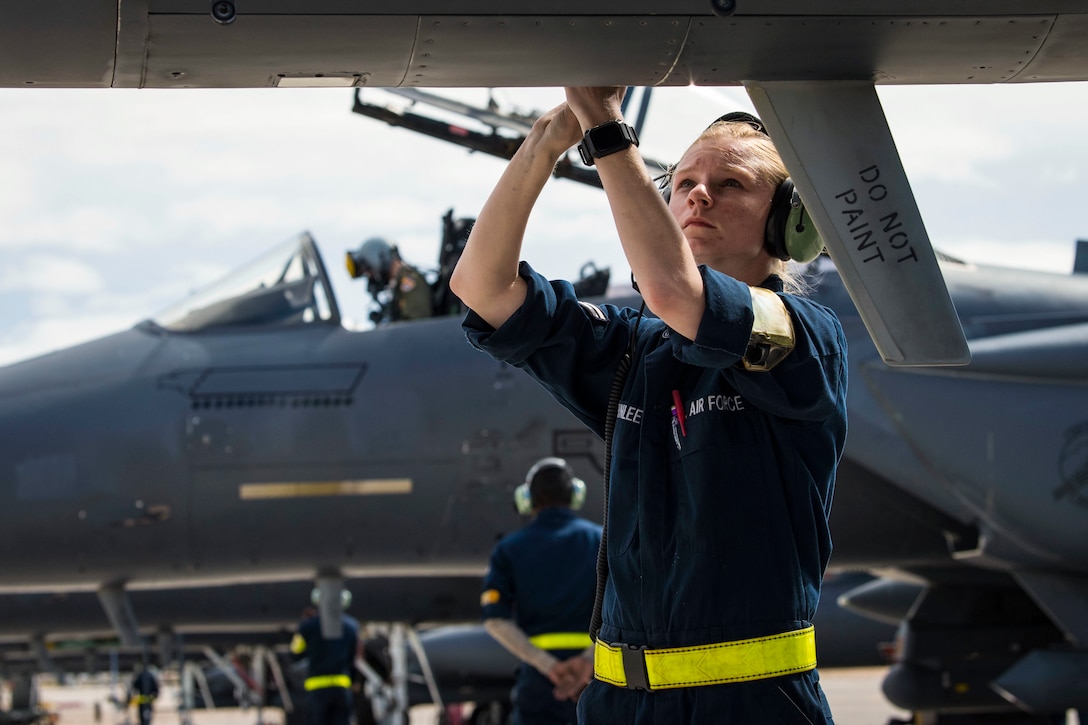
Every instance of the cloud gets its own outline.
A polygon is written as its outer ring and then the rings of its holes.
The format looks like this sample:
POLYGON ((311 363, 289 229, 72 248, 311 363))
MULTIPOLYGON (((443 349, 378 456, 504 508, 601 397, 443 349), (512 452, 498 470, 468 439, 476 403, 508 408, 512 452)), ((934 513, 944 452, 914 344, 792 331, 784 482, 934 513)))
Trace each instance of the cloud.
MULTIPOLYGON (((503 172, 506 162, 351 113, 351 93, 340 90, 0 90, 0 215, 0 247, 5 253, 0 279, 5 315, 0 321, 0 358, 9 360, 33 350, 69 345, 81 330, 115 331, 151 314, 303 230, 310 230, 320 247, 338 297, 358 307, 367 293, 343 271, 343 253, 371 235, 394 240, 408 259, 426 270, 437 263, 441 216, 452 207, 456 216, 474 216, 503 172)), ((1088 145, 1078 104, 1088 95, 1088 84, 1022 84, 999 87, 878 87, 878 91, 935 246, 966 258, 1068 272, 1073 238, 1085 235, 1078 202, 1087 194, 1088 145)), ((566 180, 548 183, 526 230, 524 256, 548 276, 573 278, 587 261, 612 268, 613 283, 624 284, 628 271, 603 192, 566 180)), ((742 89, 736 88, 655 88, 642 138, 644 154, 659 161, 675 161, 695 135, 724 111, 753 109, 742 89)), ((502 104, 533 112, 551 108, 563 99, 562 89, 500 89, 493 95, 502 104)), ((486 103, 485 89, 444 89, 440 92, 486 103)), ((381 89, 365 89, 364 100, 390 100, 381 89)))
POLYGON ((12 290, 59 295, 79 295, 98 292, 103 288, 103 279, 94 266, 78 260, 54 255, 36 254, 19 259, 0 270, 0 290, 8 291, 12 290))
POLYGON ((913 185, 924 185, 930 181, 962 183, 966 191, 997 189, 1022 179, 1032 184, 1052 183, 1060 179, 1084 178, 1079 175, 1088 154, 1088 142, 1079 128, 1082 124, 1078 101, 1088 94, 1087 83, 1041 83, 998 86, 879 86, 878 93, 905 168, 913 185))
POLYGON ((1013 268, 1060 273, 1071 273, 1075 254, 1075 244, 1069 242, 1038 238, 1013 241, 974 237, 965 237, 945 242, 941 250, 969 262, 1013 268), (1030 254, 1026 254, 1024 250, 1030 250, 1030 254))
POLYGON ((139 215, 133 214, 126 219, 105 208, 80 205, 52 213, 38 209, 9 217, 10 225, 7 232, 0 234, 0 246, 10 249, 20 247, 39 249, 43 247, 78 250, 84 253, 114 252, 141 238, 141 234, 131 234, 139 221, 139 215))
POLYGON ((989 186, 997 182, 984 172, 985 165, 1011 158, 1016 150, 1016 134, 998 123, 979 123, 979 110, 963 92, 962 87, 926 87, 923 92, 918 86, 880 87, 878 93, 902 161, 912 184, 924 184, 930 180, 989 186), (941 109, 926 112, 922 109, 941 109))
POLYGON ((0 365, 10 364, 88 341, 127 329, 139 319, 127 314, 115 312, 95 315, 54 316, 27 324, 18 325, 6 332, 0 332, 0 365))

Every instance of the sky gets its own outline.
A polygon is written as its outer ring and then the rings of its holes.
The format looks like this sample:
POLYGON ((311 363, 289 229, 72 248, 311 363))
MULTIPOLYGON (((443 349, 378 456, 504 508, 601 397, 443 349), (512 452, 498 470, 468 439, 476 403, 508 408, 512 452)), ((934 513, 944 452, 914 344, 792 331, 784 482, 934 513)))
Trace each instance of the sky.
MULTIPOLYGON (((436 268, 442 216, 452 208, 456 217, 474 216, 504 169, 504 161, 353 113, 351 89, 111 90, 0 89, 0 366, 128 328, 300 232, 310 231, 322 252, 343 316, 365 321, 369 298, 363 283, 351 281, 343 267, 344 251, 375 235, 390 239, 408 261, 425 270, 436 268)), ((1073 264, 1075 239, 1088 237, 1088 138, 1085 133, 1088 83, 985 86, 878 86, 878 93, 934 248, 970 261, 1068 274, 1073 264)), ((611 268, 613 282, 628 275, 603 192, 570 180, 552 179, 531 218, 522 255, 548 276, 574 278, 587 262, 611 268)), ((754 109, 742 88, 666 88, 655 90, 642 134, 642 150, 648 158, 674 162, 697 132, 723 112, 754 109)), ((496 89, 492 95, 501 107, 533 114, 562 102, 562 89, 496 89)), ((489 100, 485 89, 447 89, 432 91, 480 104, 489 100)), ((404 106, 403 100, 377 89, 366 89, 362 100, 404 106)))

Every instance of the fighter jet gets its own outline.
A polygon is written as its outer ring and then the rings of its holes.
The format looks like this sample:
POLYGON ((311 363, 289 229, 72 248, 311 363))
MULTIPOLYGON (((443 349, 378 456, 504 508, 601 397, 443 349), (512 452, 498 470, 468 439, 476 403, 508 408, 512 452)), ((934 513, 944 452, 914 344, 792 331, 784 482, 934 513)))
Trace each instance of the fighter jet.
MULTIPOLYGON (((473 350, 465 341, 458 314, 358 330, 345 328, 317 245, 303 232, 225 278, 123 332, 0 369, 0 495, 6 503, 0 545, 11 553, 0 576, 0 596, 66 592, 94 597, 121 640, 139 638, 140 606, 155 591, 282 582, 337 588, 350 581, 358 617, 402 618, 403 622, 455 621, 470 612, 493 541, 519 525, 511 493, 530 463, 548 454, 566 457, 586 481, 600 478, 603 445, 521 373, 473 350)), ((869 570, 884 578, 841 596, 859 609, 900 624, 898 658, 884 686, 893 704, 917 712, 1053 712, 1082 705, 1085 652, 1083 578, 1088 567, 1084 465, 1084 366, 1088 326, 1088 278, 987 267, 944 258, 942 267, 971 343, 972 364, 933 371, 884 364, 828 256, 805 268, 816 298, 839 312, 851 347, 850 437, 840 472, 832 518, 834 571, 869 570)), ((591 486, 585 515, 600 517, 600 489, 591 486)), ((612 303, 636 293, 613 289, 612 303)))

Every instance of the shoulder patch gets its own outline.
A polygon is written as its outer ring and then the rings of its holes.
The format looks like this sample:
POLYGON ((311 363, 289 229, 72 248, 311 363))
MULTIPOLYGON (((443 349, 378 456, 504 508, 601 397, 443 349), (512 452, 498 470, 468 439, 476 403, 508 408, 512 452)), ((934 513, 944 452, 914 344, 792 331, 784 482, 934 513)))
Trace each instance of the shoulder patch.
POLYGON ((494 589, 490 589, 483 592, 480 600, 481 606, 485 606, 498 603, 501 598, 499 591, 494 589))
POLYGON ((412 291, 416 286, 416 282, 410 275, 406 275, 401 278, 399 287, 401 291, 406 293, 412 291))
POLYGON ((588 315, 595 321, 600 322, 605 322, 607 319, 604 313, 598 306, 591 303, 579 300, 579 304, 588 315))

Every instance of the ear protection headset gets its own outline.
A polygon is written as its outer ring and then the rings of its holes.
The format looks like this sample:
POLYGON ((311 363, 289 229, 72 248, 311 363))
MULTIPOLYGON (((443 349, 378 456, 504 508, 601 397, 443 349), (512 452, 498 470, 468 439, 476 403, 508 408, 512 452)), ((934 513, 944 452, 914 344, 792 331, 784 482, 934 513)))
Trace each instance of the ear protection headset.
MULTIPOLYGON (((346 589, 341 589, 340 600, 341 598, 341 608, 346 609, 351 605, 352 599, 352 593, 346 589)), ((311 596, 311 601, 314 606, 319 606, 321 599, 320 588, 316 587, 312 589, 311 596)))
POLYGON ((586 495, 586 485, 581 479, 575 476, 572 468, 564 459, 556 457, 549 457, 540 460, 531 467, 526 476, 525 481, 515 489, 515 506, 519 515, 530 515, 534 507, 532 497, 532 483, 539 473, 549 469, 558 469, 563 473, 563 477, 568 483, 570 491, 570 502, 569 507, 574 510, 579 510, 584 506, 586 495))
MULTIPOLYGON (((774 192, 765 232, 765 244, 769 252, 782 261, 790 259, 802 263, 810 262, 820 254, 824 245, 815 226, 807 214, 802 201, 791 179, 786 177, 774 192)), ((770 137, 760 119, 745 112, 731 112, 720 117, 711 124, 722 122, 745 122, 758 132, 770 137)), ((669 202, 671 187, 671 174, 665 174, 663 183, 667 184, 663 189, 666 201, 669 202)))

